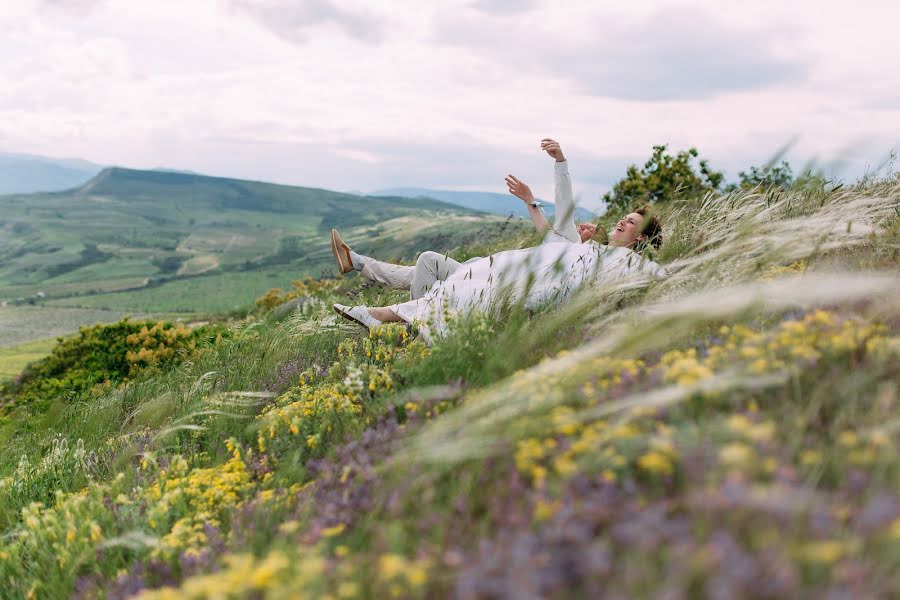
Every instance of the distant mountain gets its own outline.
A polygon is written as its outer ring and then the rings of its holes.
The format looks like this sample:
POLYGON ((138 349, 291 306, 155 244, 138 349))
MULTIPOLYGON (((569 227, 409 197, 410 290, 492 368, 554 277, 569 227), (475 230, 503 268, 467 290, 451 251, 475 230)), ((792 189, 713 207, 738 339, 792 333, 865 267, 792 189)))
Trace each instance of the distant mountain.
POLYGON ((78 187, 64 191, 0 196, 0 301, 144 311, 229 310, 249 304, 269 287, 290 285, 290 280, 334 270, 329 231, 337 227, 357 251, 384 259, 411 258, 422 249, 450 250, 471 236, 489 235, 491 226, 501 226, 503 219, 434 199, 361 196, 325 190, 158 170, 135 170, 114 167, 105 169, 78 187), (111 292, 134 289, 130 296, 111 292))
MULTIPOLYGON (((512 215, 528 218, 528 210, 520 200, 508 194, 473 191, 455 191, 435 190, 423 188, 393 188, 374 192, 374 196, 398 196, 410 198, 431 198, 454 204, 475 210, 502 215, 512 215)), ((592 212, 577 206, 575 213, 575 220, 579 222, 595 219, 596 215, 592 212)), ((555 215, 555 207, 553 203, 542 200, 545 213, 551 217, 555 215)))
POLYGON ((104 167, 90 162, 76 159, 60 159, 20 154, 0 153, 0 194, 47 192, 69 189, 81 185, 96 175, 104 167))

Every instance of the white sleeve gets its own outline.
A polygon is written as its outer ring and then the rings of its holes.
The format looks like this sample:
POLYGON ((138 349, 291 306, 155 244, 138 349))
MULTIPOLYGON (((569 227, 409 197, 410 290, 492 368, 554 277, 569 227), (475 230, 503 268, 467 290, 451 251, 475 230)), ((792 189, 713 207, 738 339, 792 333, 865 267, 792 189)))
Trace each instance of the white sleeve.
POLYGON ((555 180, 555 215, 553 229, 559 235, 574 243, 580 243, 581 239, 576 229, 574 220, 575 204, 571 180, 568 170, 567 161, 554 162, 555 180))

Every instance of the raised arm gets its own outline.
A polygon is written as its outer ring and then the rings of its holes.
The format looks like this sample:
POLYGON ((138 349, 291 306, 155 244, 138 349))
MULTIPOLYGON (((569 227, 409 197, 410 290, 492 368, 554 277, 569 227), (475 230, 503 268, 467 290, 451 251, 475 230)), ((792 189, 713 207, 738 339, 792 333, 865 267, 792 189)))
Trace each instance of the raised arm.
POLYGON ((581 238, 576 228, 574 219, 575 203, 567 162, 560 147, 559 143, 546 137, 541 142, 541 148, 555 159, 554 169, 555 177, 555 216, 553 228, 556 233, 574 243, 581 243, 581 238))
POLYGON ((533 194, 528 186, 512 175, 508 175, 505 180, 509 188, 509 192, 521 200, 525 203, 533 223, 538 232, 542 233, 551 229, 551 225, 547 220, 542 211, 537 207, 533 194))

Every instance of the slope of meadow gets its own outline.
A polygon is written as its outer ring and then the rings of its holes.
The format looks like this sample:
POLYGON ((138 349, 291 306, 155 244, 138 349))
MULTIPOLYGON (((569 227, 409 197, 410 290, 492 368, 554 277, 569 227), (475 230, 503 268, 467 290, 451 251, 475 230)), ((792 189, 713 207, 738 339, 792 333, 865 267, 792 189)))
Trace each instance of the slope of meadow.
MULTIPOLYGON (((672 273, 661 281, 627 280, 587 289, 563 306, 530 316, 517 307, 457 321, 450 336, 429 348, 401 326, 383 326, 369 333, 333 317, 330 302, 388 304, 401 294, 362 284, 357 277, 306 283, 298 289, 302 305, 286 317, 262 314, 234 322, 216 344, 185 354, 171 367, 130 371, 128 385, 98 384, 75 396, 44 399, 42 410, 18 401, 8 405, 0 437, 0 585, 8 598, 140 598, 635 597, 888 597, 900 590, 900 417, 898 413, 900 180, 851 187, 740 191, 671 208, 665 216, 665 244, 658 255, 672 273)), ((457 248, 459 258, 535 243, 530 235, 507 235, 493 242, 457 248)), ((160 352, 170 326, 159 325, 122 342, 160 352)))

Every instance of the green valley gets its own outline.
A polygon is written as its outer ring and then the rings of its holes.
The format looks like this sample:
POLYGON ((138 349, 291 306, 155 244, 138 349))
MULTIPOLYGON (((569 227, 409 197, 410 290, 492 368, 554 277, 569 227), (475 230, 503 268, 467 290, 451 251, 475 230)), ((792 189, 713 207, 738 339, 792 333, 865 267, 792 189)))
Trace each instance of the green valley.
MULTIPOLYGON (((31 317, 42 310, 46 322, 62 321, 60 311, 109 311, 110 321, 126 313, 192 313, 198 315, 246 310, 269 287, 288 287, 292 280, 333 271, 328 233, 336 226, 359 251, 388 259, 409 259, 424 248, 447 250, 486 233, 485 228, 506 228, 505 219, 427 198, 368 197, 315 189, 174 172, 108 168, 81 187, 62 192, 0 196, 0 300, 8 309, 28 305, 31 317)), ((59 333, 36 328, 32 335, 21 331, 4 344, 24 342, 59 333)), ((4 332, 12 319, 7 315, 3 320, 4 332)))

